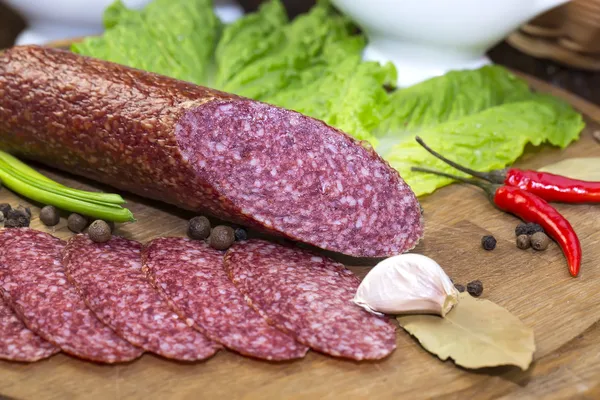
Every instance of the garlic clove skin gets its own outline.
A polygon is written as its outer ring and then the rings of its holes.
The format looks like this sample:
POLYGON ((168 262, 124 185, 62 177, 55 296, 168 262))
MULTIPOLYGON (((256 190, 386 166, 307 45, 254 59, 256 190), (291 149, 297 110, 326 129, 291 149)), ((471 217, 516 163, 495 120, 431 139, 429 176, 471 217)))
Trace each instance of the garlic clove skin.
POLYGON ((423 255, 410 253, 391 257, 380 262, 370 271, 361 283, 353 300, 354 303, 375 314, 436 314, 443 317, 459 302, 459 293, 448 276, 437 262, 423 255))

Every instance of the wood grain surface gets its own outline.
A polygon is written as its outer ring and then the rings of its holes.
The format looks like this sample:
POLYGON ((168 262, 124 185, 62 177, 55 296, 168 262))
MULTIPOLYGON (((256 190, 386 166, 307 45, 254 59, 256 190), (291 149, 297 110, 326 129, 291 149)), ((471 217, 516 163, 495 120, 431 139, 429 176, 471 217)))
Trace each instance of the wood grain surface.
MULTIPOLYGON (((0 362, 0 396, 24 399, 192 399, 206 398, 249 399, 375 398, 379 399, 460 398, 494 399, 499 398, 583 398, 600 398, 600 284, 600 205, 556 205, 571 222, 582 241, 583 259, 581 276, 575 280, 569 276, 564 258, 558 246, 552 243, 546 252, 519 251, 514 244, 514 229, 519 220, 498 211, 489 204, 484 194, 476 188, 452 185, 420 200, 425 210, 426 237, 415 251, 436 259, 456 282, 465 284, 474 279, 482 280, 485 288, 483 296, 505 307, 534 328, 537 347, 535 361, 528 371, 507 367, 470 371, 455 367, 451 361, 442 362, 424 350, 400 328, 397 333, 397 350, 386 360, 362 363, 343 361, 312 352, 303 360, 283 363, 260 362, 224 350, 208 361, 188 364, 169 361, 150 355, 125 365, 107 366, 84 362, 62 354, 34 364, 0 362), (488 253, 480 248, 480 237, 492 233, 498 240, 497 249, 488 253)), ((517 165, 535 168, 569 157, 600 156, 600 146, 590 135, 600 127, 600 108, 531 78, 533 87, 562 96, 587 115, 588 125, 580 140, 565 150, 547 147, 529 149, 517 165)), ((184 236, 188 213, 132 196, 125 196, 138 222, 119 226, 117 233, 144 242, 157 236, 184 236)), ((43 169, 45 173, 66 184, 82 188, 94 187, 109 190, 63 174, 43 169)), ((71 236, 64 219, 56 228, 44 228, 37 219, 38 211, 35 207, 32 226, 64 238, 71 236)), ((6 189, 0 189, 0 203, 29 204, 6 189)), ((351 266, 361 277, 369 270, 369 266, 351 266)))

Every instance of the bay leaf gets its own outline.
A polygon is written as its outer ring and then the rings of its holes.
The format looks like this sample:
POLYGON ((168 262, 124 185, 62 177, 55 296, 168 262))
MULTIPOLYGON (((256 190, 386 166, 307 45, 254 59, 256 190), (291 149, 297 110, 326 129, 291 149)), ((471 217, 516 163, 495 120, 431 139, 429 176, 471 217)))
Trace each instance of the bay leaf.
POLYGON ((545 172, 566 176, 574 179, 578 179, 588 181, 600 181, 600 157, 589 157, 587 158, 570 158, 545 166, 538 170, 545 172))
POLYGON ((476 299, 465 292, 460 294, 460 301, 444 318, 433 315, 409 315, 396 317, 401 327, 416 338, 425 349, 436 355, 442 360, 453 359, 457 365, 467 368, 472 369, 505 365, 514 365, 526 370, 531 363, 535 349, 534 336, 533 330, 522 323, 520 319, 504 308, 486 299, 476 299))

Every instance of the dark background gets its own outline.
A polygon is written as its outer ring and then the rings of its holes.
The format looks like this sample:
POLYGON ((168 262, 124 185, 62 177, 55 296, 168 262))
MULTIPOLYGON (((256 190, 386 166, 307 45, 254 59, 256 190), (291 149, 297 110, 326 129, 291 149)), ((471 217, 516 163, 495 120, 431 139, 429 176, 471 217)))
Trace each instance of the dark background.
MULTIPOLYGON (((552 61, 534 58, 518 51, 505 43, 500 43, 489 52, 490 58, 495 62, 540 78, 554 85, 568 90, 600 106, 600 91, 596 89, 600 87, 600 73, 579 70, 558 64, 552 61)), ((2 4, 0 4, 0 48, 11 46, 16 36, 24 27, 24 23, 21 18, 2 4)), ((316 2, 313 0, 283 0, 291 17, 308 10, 316 2)), ((237 0, 248 11, 255 10, 262 0, 237 0)), ((39 0, 43 2, 52 0, 39 0)))

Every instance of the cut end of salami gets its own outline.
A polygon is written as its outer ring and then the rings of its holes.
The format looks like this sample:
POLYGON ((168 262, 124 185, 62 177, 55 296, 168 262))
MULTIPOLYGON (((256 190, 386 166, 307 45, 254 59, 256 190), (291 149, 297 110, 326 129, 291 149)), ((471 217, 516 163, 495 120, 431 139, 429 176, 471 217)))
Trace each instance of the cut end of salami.
POLYGON ((61 350, 38 336, 30 330, 19 320, 11 309, 0 299, 0 359, 12 361, 27 362, 34 362, 52 356, 61 350))
POLYGON ((380 257, 402 253, 414 247, 423 234, 420 208, 414 193, 395 171, 371 149, 364 147, 347 135, 319 121, 295 112, 248 100, 216 100, 188 111, 179 121, 176 131, 177 140, 184 157, 206 181, 214 182, 218 193, 229 200, 234 208, 261 228, 325 249, 359 257, 380 257))
POLYGON ((396 347, 395 328, 387 318, 373 315, 352 303, 352 299, 359 285, 359 279, 341 264, 310 252, 294 248, 290 248, 260 240, 251 240, 238 243, 228 250, 225 259, 225 268, 237 288, 245 295, 255 309, 273 325, 295 337, 299 341, 315 350, 334 356, 356 360, 376 360, 388 356, 396 347))
POLYGON ((402 253, 414 247, 423 233, 420 209, 414 194, 397 173, 370 148, 322 122, 292 111, 158 75, 60 50, 33 46, 16 46, 0 54, 0 148, 137 194, 279 235, 325 249, 358 257, 382 257, 402 253))
POLYGON ((86 306, 76 289, 68 282, 61 260, 61 254, 65 246, 64 242, 46 233, 27 228, 0 229, 0 286, 3 298, 19 318, 29 329, 67 353, 87 360, 105 363, 127 362, 139 357, 143 351, 118 336, 108 327, 98 320, 86 306))
POLYGON ((87 305, 99 319, 128 341, 146 350, 164 357, 184 361, 195 361, 210 358, 221 347, 190 327, 171 310, 167 302, 160 295, 143 273, 141 262, 141 243, 114 236, 107 243, 95 243, 86 234, 79 234, 70 239, 63 253, 63 262, 68 277, 78 289, 87 305))
POLYGON ((273 361, 291 360, 304 357, 308 348, 284 333, 267 324, 263 318, 247 304, 243 296, 230 281, 223 267, 223 253, 209 247, 206 243, 182 238, 159 238, 147 244, 143 252, 144 270, 182 318, 212 339, 243 355, 273 361))

